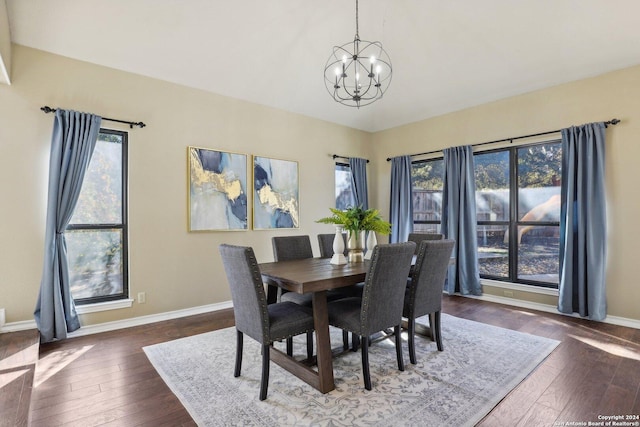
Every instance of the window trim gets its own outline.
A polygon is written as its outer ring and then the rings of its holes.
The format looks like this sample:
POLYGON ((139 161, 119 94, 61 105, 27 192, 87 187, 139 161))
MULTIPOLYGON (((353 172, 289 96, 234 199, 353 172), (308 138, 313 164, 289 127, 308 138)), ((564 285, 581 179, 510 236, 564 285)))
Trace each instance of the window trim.
POLYGON ((552 290, 557 291, 551 294, 556 296, 559 284, 551 282, 537 281, 518 278, 518 246, 517 239, 519 227, 528 225, 535 226, 560 226, 560 221, 521 221, 518 216, 519 196, 518 191, 519 187, 518 176, 518 150, 524 148, 533 147, 550 144, 557 144, 562 142, 557 138, 552 139, 474 152, 473 155, 479 155, 500 152, 505 152, 509 153, 509 194, 510 200, 509 213, 510 217, 509 221, 502 220, 498 221, 489 221, 487 220, 477 221, 477 226, 486 225, 508 225, 509 235, 509 276, 505 277, 482 274, 480 276, 481 280, 489 280, 493 282, 498 282, 552 290))
POLYGON ((85 314, 125 308, 130 308, 133 304, 134 300, 129 298, 125 298, 123 299, 114 300, 99 302, 92 302, 76 306, 76 310, 77 314, 85 314))
POLYGON ((133 301, 129 297, 129 283, 128 228, 128 132, 119 130, 100 128, 99 134, 116 135, 122 138, 121 177, 121 223, 85 224, 69 224, 66 229, 70 231, 79 230, 91 230, 95 231, 104 230, 121 230, 122 236, 122 278, 123 292, 118 294, 84 298, 74 299, 79 314, 121 308, 130 307, 133 301))
POLYGON ((480 281, 482 285, 490 286, 495 288, 499 288, 531 293, 555 296, 559 296, 559 292, 557 288, 543 287, 545 286, 527 284, 523 283, 514 283, 509 281, 503 280, 498 280, 490 278, 483 278, 481 277, 480 281))

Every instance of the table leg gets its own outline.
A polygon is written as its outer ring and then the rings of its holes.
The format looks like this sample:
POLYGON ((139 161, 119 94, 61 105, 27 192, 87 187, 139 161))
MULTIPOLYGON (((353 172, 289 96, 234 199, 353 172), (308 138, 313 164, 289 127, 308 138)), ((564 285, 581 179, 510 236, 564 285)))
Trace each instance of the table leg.
POLYGON ((317 356, 317 365, 319 380, 319 390, 323 393, 327 393, 335 388, 334 381, 334 377, 332 361, 332 352, 329 331, 328 315, 326 291, 322 291, 313 293, 312 302, 313 300, 313 313, 316 338, 317 356))

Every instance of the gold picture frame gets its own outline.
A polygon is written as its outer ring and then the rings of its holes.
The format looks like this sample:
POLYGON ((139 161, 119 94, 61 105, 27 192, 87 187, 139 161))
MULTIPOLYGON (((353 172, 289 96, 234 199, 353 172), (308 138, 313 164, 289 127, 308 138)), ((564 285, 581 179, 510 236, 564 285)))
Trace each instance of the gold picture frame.
POLYGON ((243 231, 248 230, 247 174, 247 155, 200 147, 187 146, 188 188, 188 232, 217 231, 243 231))

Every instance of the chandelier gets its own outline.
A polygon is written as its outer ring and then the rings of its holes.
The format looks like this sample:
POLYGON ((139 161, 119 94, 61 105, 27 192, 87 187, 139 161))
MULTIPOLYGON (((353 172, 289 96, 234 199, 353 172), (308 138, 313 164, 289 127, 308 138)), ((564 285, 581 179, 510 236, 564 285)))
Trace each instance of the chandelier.
POLYGON ((391 82, 392 70, 390 59, 380 42, 372 42, 360 39, 358 29, 358 0, 356 0, 356 32, 353 42, 333 47, 333 52, 327 61, 324 71, 324 79, 326 88, 335 101, 345 105, 358 108, 372 103, 382 97, 391 82))

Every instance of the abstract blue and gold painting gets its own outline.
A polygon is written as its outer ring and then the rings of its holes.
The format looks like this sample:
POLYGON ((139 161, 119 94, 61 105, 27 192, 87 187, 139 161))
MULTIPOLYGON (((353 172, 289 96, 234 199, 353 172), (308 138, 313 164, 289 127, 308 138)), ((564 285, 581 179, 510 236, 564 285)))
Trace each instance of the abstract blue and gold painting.
POLYGON ((247 197, 247 155, 226 152, 196 147, 188 147, 188 168, 189 172, 188 205, 188 213, 189 231, 205 231, 248 230, 247 218, 248 214, 247 197))
POLYGON ((253 229, 266 229, 299 228, 299 194, 298 163, 294 161, 280 160, 257 156, 253 156, 253 229))

